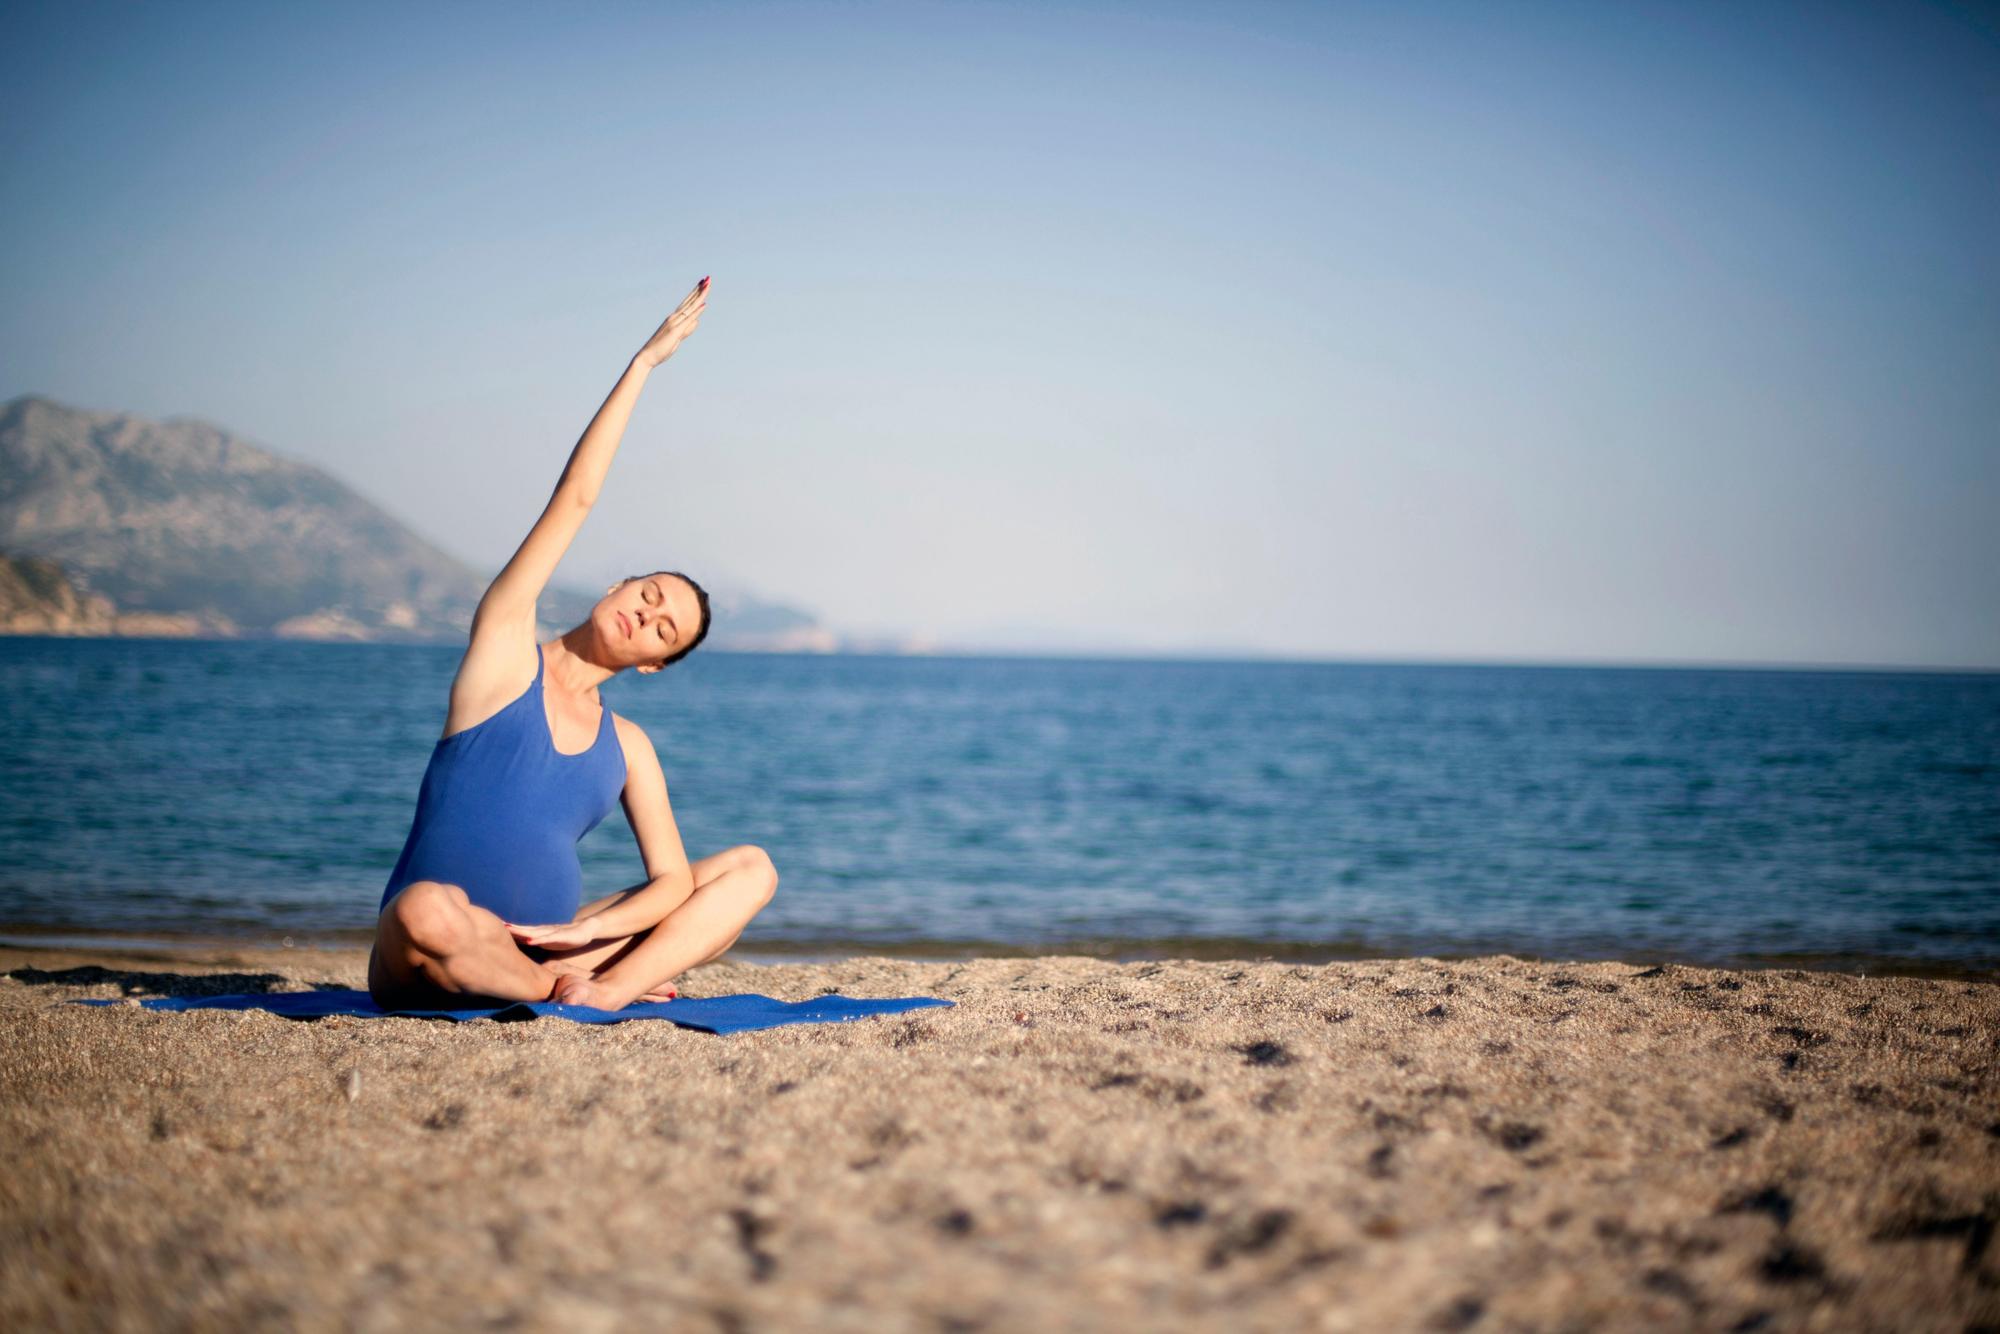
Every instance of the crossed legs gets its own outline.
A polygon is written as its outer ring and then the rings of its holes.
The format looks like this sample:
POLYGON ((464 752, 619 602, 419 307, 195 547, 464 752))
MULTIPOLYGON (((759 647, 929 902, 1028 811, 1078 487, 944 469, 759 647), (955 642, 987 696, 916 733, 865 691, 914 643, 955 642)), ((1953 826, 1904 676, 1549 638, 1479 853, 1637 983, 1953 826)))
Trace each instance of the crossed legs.
MULTIPOLYGON (((657 992, 687 969, 721 956, 774 894, 778 875, 764 850, 746 844, 692 863, 694 891, 657 926, 633 935, 533 957, 522 949, 496 914, 472 902, 462 887, 423 880, 406 886, 383 908, 369 965, 369 992, 384 1008, 449 1008, 471 998, 538 1001, 549 997, 561 976, 571 977, 562 998, 590 1004, 617 997, 615 1007, 657 992)), ((583 913, 598 911, 637 891, 636 887, 584 906, 583 913)))

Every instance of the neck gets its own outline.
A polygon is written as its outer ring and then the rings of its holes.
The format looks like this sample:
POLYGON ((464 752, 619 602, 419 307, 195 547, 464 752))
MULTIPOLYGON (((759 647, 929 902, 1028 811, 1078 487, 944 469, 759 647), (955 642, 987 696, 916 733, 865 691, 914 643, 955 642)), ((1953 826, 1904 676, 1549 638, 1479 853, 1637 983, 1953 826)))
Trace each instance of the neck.
POLYGON ((597 658, 598 645, 593 629, 586 623, 567 632, 546 647, 545 679, 553 679, 558 688, 568 693, 579 695, 589 692, 616 674, 619 668, 604 666, 597 658))

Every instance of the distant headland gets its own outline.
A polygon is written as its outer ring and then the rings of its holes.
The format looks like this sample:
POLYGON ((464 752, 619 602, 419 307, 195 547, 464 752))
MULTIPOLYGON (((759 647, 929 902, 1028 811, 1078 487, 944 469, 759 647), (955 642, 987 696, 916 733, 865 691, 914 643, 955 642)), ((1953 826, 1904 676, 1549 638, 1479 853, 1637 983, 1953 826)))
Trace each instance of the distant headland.
MULTIPOLYGON (((435 546, 333 476, 196 418, 179 416, 157 421, 126 413, 84 411, 34 394, 0 404, 0 634, 435 642, 462 641, 489 577, 435 546)), ((852 646, 800 608, 717 592, 711 645, 723 649, 832 653, 852 646)), ((538 608, 547 627, 580 622, 595 599, 591 594, 550 588, 538 608)))

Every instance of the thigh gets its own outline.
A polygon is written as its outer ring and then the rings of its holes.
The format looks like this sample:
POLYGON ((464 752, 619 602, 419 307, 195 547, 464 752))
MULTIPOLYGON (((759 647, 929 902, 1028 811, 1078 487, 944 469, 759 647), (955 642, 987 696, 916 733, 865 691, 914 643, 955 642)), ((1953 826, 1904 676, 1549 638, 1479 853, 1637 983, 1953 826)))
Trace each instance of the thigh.
MULTIPOLYGON (((621 936, 570 949, 543 952, 528 946, 522 946, 536 959, 560 960, 586 968, 594 972, 615 964, 648 934, 650 928, 631 935, 621 936)), ((735 847, 690 863, 693 888, 698 890, 746 864, 744 848, 735 847)), ((646 887, 642 884, 625 889, 586 904, 579 911, 579 916, 603 911, 629 898, 646 887)), ((718 951, 702 962, 712 961, 736 942, 733 935, 718 951)))
MULTIPOLYGON (((692 887, 698 889, 744 864, 744 850, 740 847, 733 847, 722 852, 690 862, 692 887)), ((579 907, 577 917, 581 917, 606 910, 642 891, 649 882, 644 882, 591 901, 579 907)))
POLYGON ((729 872, 745 868, 755 864, 757 850, 747 845, 738 845, 691 863, 695 887, 699 888, 713 882, 729 872))
POLYGON ((575 970, 594 973, 617 962, 647 935, 646 930, 636 933, 593 942, 588 945, 564 949, 542 950, 532 946, 521 946, 537 961, 557 961, 570 966, 575 970))
MULTIPOLYGON (((424 971, 417 957, 427 953, 396 910, 404 891, 400 891, 381 908, 368 965, 368 989, 379 1001, 405 1008, 452 1008, 464 1005, 464 996, 438 986, 424 971)), ((523 950, 497 914, 473 902, 460 890, 454 902, 466 920, 465 937, 455 948, 476 951, 523 950)))

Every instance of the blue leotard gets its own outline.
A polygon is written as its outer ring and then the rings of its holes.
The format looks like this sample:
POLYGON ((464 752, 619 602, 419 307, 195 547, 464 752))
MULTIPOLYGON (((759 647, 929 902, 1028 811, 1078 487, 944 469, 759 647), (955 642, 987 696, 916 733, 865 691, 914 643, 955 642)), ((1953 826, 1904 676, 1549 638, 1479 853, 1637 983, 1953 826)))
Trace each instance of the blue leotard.
POLYGON ((615 806, 627 773, 608 705, 603 708, 598 735, 589 750, 571 755, 556 750, 543 705, 543 654, 537 644, 535 681, 492 717, 437 741, 423 777, 410 834, 382 895, 382 907, 409 882, 431 880, 460 886, 472 901, 510 922, 532 925, 570 922, 581 903, 582 875, 575 845, 615 806))

